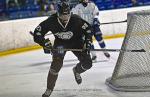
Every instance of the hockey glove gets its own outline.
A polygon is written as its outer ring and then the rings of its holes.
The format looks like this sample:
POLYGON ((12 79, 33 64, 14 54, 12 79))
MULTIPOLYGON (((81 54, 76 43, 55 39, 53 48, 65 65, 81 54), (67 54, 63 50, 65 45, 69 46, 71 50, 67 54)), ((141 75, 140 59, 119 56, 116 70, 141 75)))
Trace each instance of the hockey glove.
POLYGON ((45 39, 47 40, 44 40, 43 45, 44 53, 49 54, 51 53, 52 55, 52 45, 49 39, 45 39))
POLYGON ((98 18, 94 18, 93 21, 93 26, 100 26, 100 22, 99 22, 98 18))

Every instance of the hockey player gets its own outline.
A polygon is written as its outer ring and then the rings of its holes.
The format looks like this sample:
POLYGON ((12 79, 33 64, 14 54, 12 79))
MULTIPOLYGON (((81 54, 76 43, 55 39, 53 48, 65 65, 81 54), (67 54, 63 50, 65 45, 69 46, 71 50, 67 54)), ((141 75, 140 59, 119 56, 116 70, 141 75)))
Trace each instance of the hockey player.
MULTIPOLYGON (((98 41, 99 45, 102 49, 106 48, 105 42, 104 42, 100 28, 99 29, 100 23, 98 19, 99 15, 99 11, 97 7, 94 3, 89 1, 90 0, 81 0, 78 2, 80 3, 76 5, 75 8, 72 9, 73 14, 77 14, 78 15, 85 20, 90 24, 91 24, 92 28, 92 36, 94 36, 97 41, 98 41)), ((95 52, 91 52, 92 56, 92 60, 95 60, 96 59, 96 55, 95 52)), ((109 53, 105 51, 104 54, 108 59, 110 56, 110 54, 109 53)), ((94 49, 94 44, 92 44, 91 48, 94 49)))
POLYGON ((70 14, 70 8, 68 3, 66 2, 62 2, 57 4, 57 12, 49 17, 49 18, 42 22, 35 28, 34 35, 34 41, 40 45, 45 48, 51 49, 52 55, 52 61, 48 75, 47 80, 47 88, 45 92, 43 93, 42 97, 49 97, 51 94, 53 90, 60 70, 63 65, 63 60, 66 53, 67 52, 62 49, 83 49, 83 51, 82 52, 78 51, 72 51, 74 55, 78 58, 79 62, 74 68, 73 66, 73 71, 77 84, 81 84, 82 80, 81 75, 79 75, 92 67, 92 61, 91 59, 89 50, 91 46, 91 26, 84 20, 78 16, 76 15, 70 14), (52 47, 50 40, 44 38, 44 35, 49 31, 51 31, 55 37, 54 44, 52 47))

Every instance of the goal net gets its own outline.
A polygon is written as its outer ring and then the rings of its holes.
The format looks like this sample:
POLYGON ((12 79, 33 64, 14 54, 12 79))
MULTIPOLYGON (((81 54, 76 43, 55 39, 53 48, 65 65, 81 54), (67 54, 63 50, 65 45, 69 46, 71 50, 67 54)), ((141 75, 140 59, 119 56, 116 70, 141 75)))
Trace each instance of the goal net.
POLYGON ((127 14, 127 31, 122 45, 121 49, 126 50, 128 49, 131 50, 145 49, 147 51, 145 52, 126 52, 124 51, 120 52, 115 68, 113 72, 112 77, 106 79, 106 84, 110 87, 116 90, 121 91, 150 91, 150 50, 149 52, 150 44, 150 10, 141 11, 131 12, 127 14))

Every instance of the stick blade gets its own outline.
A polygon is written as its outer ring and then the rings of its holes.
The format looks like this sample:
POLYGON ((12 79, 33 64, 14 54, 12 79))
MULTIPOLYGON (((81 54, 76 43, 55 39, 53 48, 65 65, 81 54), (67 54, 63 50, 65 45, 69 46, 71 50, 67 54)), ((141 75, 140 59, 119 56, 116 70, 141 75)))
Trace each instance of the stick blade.
POLYGON ((132 50, 132 52, 147 52, 143 49, 139 49, 141 50, 132 50))

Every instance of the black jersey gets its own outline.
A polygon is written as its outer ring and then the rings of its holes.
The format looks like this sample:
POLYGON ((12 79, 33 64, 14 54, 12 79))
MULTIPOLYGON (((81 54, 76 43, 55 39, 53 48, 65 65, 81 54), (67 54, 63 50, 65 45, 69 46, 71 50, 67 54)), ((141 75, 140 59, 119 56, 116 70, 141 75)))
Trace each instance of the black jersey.
POLYGON ((81 42, 81 43, 85 41, 86 40, 91 40, 91 29, 90 24, 89 24, 84 20, 79 17, 79 16, 71 14, 71 16, 69 20, 65 25, 61 23, 57 16, 57 14, 54 14, 47 19, 39 24, 39 26, 37 26, 34 32, 34 38, 35 42, 39 43, 44 41, 45 40, 44 38, 45 34, 49 32, 50 31, 52 32, 55 38, 55 42, 56 41, 60 43, 62 43, 66 45, 77 44, 81 42))

